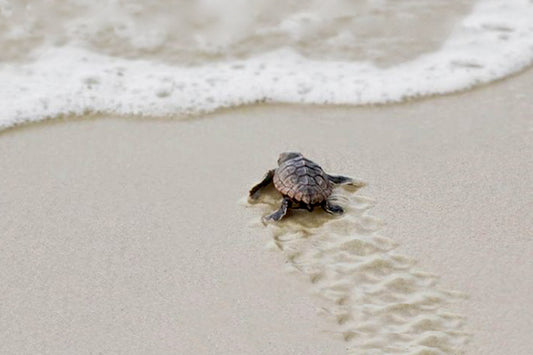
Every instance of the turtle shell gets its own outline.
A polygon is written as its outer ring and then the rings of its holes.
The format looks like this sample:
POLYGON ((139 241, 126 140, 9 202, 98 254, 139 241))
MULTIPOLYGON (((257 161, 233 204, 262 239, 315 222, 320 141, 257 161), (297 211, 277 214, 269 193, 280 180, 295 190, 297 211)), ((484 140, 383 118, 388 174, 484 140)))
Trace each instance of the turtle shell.
POLYGON ((284 195, 289 196, 293 201, 300 202, 310 205, 319 204, 328 198, 331 194, 333 188, 326 173, 322 169, 319 165, 309 160, 302 156, 284 161, 276 170, 273 179, 274 185, 278 191, 284 195))

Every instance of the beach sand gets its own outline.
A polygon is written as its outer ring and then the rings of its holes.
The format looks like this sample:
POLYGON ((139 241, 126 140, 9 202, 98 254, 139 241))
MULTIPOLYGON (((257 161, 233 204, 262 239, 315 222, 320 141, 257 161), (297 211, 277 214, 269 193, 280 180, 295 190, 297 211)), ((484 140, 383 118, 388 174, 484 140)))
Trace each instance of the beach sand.
MULTIPOLYGON (((533 70, 513 77, 469 92, 401 104, 376 107, 335 107, 266 105, 237 108, 186 120, 103 117, 64 119, 22 126, 0 133, 0 353, 169 353, 192 354, 342 354, 351 344, 338 336, 339 325, 318 314, 325 306, 305 273, 286 271, 291 262, 285 252, 272 247, 273 229, 257 223, 268 208, 241 204, 249 188, 274 166, 279 153, 288 150, 300 151, 323 166, 326 171, 359 177, 369 185, 350 196, 369 196, 376 204, 368 212, 386 224, 379 234, 400 245, 394 251, 418 262, 417 268, 441 276, 438 285, 465 293, 469 297, 446 308, 466 317, 462 330, 473 335, 463 351, 468 354, 529 354, 532 348, 533 290, 533 120, 533 70)), ((354 218, 349 212, 335 223, 354 218)))

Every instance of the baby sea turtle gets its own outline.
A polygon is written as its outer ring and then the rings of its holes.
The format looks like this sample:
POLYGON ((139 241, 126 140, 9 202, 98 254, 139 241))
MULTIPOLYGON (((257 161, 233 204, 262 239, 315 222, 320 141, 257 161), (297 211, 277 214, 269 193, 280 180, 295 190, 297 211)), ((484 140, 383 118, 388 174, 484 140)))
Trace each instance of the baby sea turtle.
POLYGON ((289 208, 304 208, 312 212, 314 207, 319 205, 327 212, 333 214, 341 214, 344 212, 342 207, 335 204, 329 199, 332 193, 334 185, 341 184, 349 184, 359 186, 365 185, 350 178, 342 176, 335 176, 325 173, 319 165, 304 157, 301 153, 293 152, 286 152, 279 155, 278 168, 274 169, 268 171, 264 179, 250 190, 250 197, 255 200, 258 196, 259 190, 273 182, 275 187, 283 196, 283 198, 280 209, 265 218, 268 220, 273 220, 278 221, 285 216, 289 208))

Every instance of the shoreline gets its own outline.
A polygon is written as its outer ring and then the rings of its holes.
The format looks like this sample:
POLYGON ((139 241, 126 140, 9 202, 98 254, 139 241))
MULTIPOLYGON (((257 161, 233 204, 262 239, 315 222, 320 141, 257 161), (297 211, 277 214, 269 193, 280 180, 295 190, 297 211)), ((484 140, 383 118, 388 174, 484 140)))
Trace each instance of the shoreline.
POLYGON ((500 85, 513 80, 529 73, 533 71, 533 66, 529 65, 517 71, 489 82, 475 84, 474 86, 444 93, 424 95, 416 97, 410 97, 402 101, 386 103, 373 103, 353 105, 347 104, 313 104, 266 102, 258 102, 229 107, 225 107, 202 113, 187 115, 152 116, 148 115, 125 115, 109 113, 94 113, 90 112, 86 114, 76 115, 60 115, 57 117, 50 117, 34 121, 30 120, 19 122, 9 126, 0 127, 0 136, 6 132, 10 132, 14 130, 19 130, 36 125, 45 124, 43 125, 52 124, 56 121, 59 123, 81 120, 99 120, 108 118, 117 119, 147 121, 187 121, 211 119, 240 110, 253 109, 267 109, 270 107, 280 108, 289 110, 303 108, 307 109, 330 110, 340 109, 344 110, 384 108, 394 108, 431 101, 441 98, 454 97, 458 97, 467 94, 485 90, 495 85, 500 85))

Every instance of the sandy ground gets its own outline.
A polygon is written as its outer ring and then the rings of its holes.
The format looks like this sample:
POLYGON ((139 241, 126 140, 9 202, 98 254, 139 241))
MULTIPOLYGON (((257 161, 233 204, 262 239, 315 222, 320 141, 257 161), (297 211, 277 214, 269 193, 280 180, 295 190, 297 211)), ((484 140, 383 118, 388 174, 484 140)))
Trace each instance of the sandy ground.
POLYGON ((468 293, 469 299, 451 307, 466 317, 466 330, 473 334, 466 354, 529 354, 532 348, 533 290, 533 122, 531 118, 533 71, 471 92, 399 105, 367 108, 276 106, 245 107, 184 121, 159 119, 109 118, 62 120, 29 125, 0 133, 0 353, 159 353, 204 354, 343 354, 348 344, 328 332, 335 328, 326 318, 317 315, 321 305, 311 294, 311 283, 303 277, 285 272, 287 261, 283 253, 265 248, 273 239, 269 229, 249 225, 261 217, 262 210, 237 203, 268 168, 273 168, 279 151, 299 150, 323 165, 326 170, 357 176, 370 184, 357 193, 372 197, 378 203, 370 212, 387 223, 381 234, 399 243, 397 251, 418 261, 418 268, 441 275, 440 286, 468 293))

